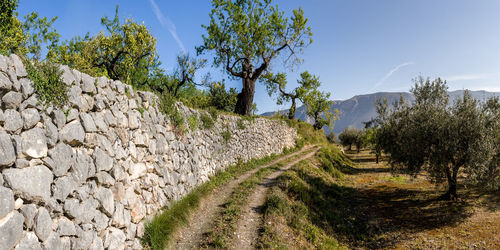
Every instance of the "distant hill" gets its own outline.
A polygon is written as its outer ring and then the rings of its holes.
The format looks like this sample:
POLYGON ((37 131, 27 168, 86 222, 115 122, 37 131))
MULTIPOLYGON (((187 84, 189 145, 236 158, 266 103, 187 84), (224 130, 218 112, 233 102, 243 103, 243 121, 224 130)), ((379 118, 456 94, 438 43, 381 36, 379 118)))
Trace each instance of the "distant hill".
MULTIPOLYGON (((331 108, 332 111, 336 109, 340 112, 339 118, 336 122, 333 130, 337 135, 347 127, 364 128, 363 122, 369 121, 377 116, 375 105, 376 99, 386 98, 390 104, 399 99, 401 95, 407 100, 413 102, 414 98, 412 94, 407 92, 379 92, 375 93, 355 96, 347 100, 339 100, 335 101, 331 108)), ((500 92, 475 91, 471 91, 472 97, 478 100, 484 101, 493 96, 500 96, 500 92)), ((312 119, 305 114, 305 106, 301 106, 297 108, 296 117, 307 122, 312 123, 312 119)), ((458 90, 449 92, 450 98, 450 102, 452 103, 463 95, 464 90, 458 90)), ((275 114, 275 112, 268 112, 261 115, 267 116, 271 116, 275 114)), ((279 113, 287 113, 288 109, 283 111, 279 113)))

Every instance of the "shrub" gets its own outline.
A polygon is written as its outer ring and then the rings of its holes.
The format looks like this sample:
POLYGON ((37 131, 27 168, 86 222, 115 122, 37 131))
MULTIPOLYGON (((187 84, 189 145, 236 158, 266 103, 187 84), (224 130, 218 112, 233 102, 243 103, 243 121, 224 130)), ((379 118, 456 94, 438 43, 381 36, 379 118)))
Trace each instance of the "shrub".
POLYGON ((230 141, 231 137, 231 132, 228 126, 227 125, 225 131, 222 132, 221 135, 223 139, 226 144, 230 141))
POLYGON ((59 68, 55 65, 47 62, 35 62, 32 64, 29 60, 24 60, 24 63, 26 66, 28 77, 33 83, 35 89, 38 95, 39 101, 54 105, 60 107, 67 103, 68 99, 66 92, 66 85, 62 82, 61 77, 62 73, 59 68))
POLYGON ((215 123, 214 119, 209 115, 205 113, 202 113, 200 116, 200 118, 203 124, 203 128, 206 129, 212 129, 214 127, 215 123))
POLYGON ((187 121, 191 130, 192 131, 196 131, 197 127, 198 129, 199 122, 198 117, 197 115, 193 115, 188 117, 187 121))

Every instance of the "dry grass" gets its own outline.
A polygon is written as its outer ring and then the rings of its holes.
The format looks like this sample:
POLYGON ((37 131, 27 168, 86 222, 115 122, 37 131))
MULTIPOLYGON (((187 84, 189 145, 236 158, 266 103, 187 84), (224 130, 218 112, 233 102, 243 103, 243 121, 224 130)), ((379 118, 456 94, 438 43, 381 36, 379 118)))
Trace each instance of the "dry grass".
POLYGON ((370 236, 367 240, 350 242, 351 247, 374 248, 419 249, 465 249, 500 249, 500 192, 489 192, 478 187, 466 187, 460 184, 459 191, 460 201, 456 202, 438 200, 439 196, 446 191, 446 187, 432 184, 423 176, 413 177, 401 174, 392 175, 384 162, 375 165, 369 152, 365 151, 358 154, 349 155, 358 165, 356 174, 347 175, 345 184, 356 190, 353 197, 356 214, 351 216, 364 217, 367 227, 367 231, 370 236))

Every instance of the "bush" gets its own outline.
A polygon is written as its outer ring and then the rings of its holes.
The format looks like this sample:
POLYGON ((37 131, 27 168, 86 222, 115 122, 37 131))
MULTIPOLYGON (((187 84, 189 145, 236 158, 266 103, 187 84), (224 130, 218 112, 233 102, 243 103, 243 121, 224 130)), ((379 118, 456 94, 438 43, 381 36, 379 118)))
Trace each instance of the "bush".
POLYGON ((223 139, 226 144, 230 141, 231 137, 231 132, 228 126, 227 125, 225 131, 222 132, 221 135, 223 139))
POLYGON ((230 88, 228 92, 223 81, 218 83, 214 83, 209 86, 208 94, 210 101, 210 105, 217 109, 225 111, 230 112, 234 111, 237 99, 237 93, 236 89, 230 88))
POLYGON ((331 143, 337 143, 337 139, 335 134, 332 130, 327 136, 327 140, 331 143))
POLYGON ((66 92, 66 85, 62 82, 61 77, 62 73, 59 68, 55 65, 47 62, 35 62, 32 64, 29 60, 24 60, 28 74, 28 78, 32 81, 40 102, 44 102, 47 104, 52 104, 56 106, 61 107, 68 102, 68 98, 66 92))
POLYGON ((193 116, 189 116, 187 120, 190 128, 192 132, 193 131, 197 131, 196 130, 198 127, 199 123, 198 116, 196 115, 191 115, 193 116))
POLYGON ((200 116, 200 118, 203 124, 203 128, 206 129, 212 129, 214 127, 215 123, 214 119, 209 115, 205 113, 202 113, 200 116))

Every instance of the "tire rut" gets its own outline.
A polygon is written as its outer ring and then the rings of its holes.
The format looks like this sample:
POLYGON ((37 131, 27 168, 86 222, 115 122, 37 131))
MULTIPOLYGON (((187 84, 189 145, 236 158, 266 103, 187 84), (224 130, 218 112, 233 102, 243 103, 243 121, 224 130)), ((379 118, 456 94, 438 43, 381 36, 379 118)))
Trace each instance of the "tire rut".
POLYGON ((254 190, 249 198, 248 196, 247 204, 243 209, 235 228, 236 228, 229 249, 255 249, 258 238, 258 232, 263 222, 263 211, 262 211, 269 189, 276 184, 277 178, 284 172, 301 161, 311 157, 320 149, 317 146, 313 151, 294 161, 289 163, 278 170, 270 174, 263 179, 254 190))
POLYGON ((172 244, 169 248, 174 249, 198 249, 203 241, 207 234, 212 228, 214 219, 234 189, 241 183, 259 170, 273 165, 302 153, 314 147, 314 145, 307 145, 298 151, 281 157, 271 162, 248 171, 244 173, 237 178, 222 186, 217 188, 209 195, 201 200, 200 205, 192 214, 187 226, 184 227, 179 230, 174 237, 174 240, 172 244))

